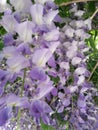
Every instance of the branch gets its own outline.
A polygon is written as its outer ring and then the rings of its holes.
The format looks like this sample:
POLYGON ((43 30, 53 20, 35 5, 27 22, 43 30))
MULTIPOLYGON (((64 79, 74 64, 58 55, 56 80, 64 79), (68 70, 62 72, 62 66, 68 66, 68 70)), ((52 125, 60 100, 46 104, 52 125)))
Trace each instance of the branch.
POLYGON ((59 5, 60 6, 65 6, 75 3, 85 2, 92 1, 96 1, 97 3, 97 0, 73 0, 75 1, 65 2, 59 5))
POLYGON ((98 62, 97 62, 91 73, 89 78, 88 79, 89 82, 95 70, 98 66, 98 62))
POLYGON ((98 7, 96 10, 90 18, 92 20, 98 12, 98 7))

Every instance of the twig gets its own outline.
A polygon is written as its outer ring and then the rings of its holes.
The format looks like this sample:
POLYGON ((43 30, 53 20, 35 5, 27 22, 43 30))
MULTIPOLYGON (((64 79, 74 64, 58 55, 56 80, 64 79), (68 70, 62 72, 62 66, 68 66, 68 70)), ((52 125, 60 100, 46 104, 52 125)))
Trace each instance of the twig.
POLYGON ((97 62, 91 73, 89 78, 88 79, 89 82, 95 70, 98 66, 98 62, 97 62))
POLYGON ((65 2, 59 5, 60 6, 65 6, 75 3, 85 2, 92 1, 96 1, 97 3, 97 0, 73 0, 75 1, 65 2))
POLYGON ((92 20, 98 12, 98 7, 96 10, 90 18, 92 20))

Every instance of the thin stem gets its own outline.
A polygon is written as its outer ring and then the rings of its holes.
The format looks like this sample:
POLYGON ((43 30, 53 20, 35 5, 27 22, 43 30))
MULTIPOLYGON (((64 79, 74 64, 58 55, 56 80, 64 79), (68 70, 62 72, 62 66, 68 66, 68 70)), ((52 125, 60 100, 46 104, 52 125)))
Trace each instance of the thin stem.
POLYGON ((21 130, 20 123, 20 121, 21 111, 19 107, 17 118, 17 129, 15 130, 21 130))
MULTIPOLYGON (((93 68, 89 62, 88 64, 91 70, 93 69, 93 68)), ((95 75, 98 75, 97 71, 93 71, 97 74, 95 75)))
POLYGON ((96 10, 90 18, 92 20, 98 12, 98 7, 96 10))
POLYGON ((98 1, 96 0, 73 0, 75 1, 65 2, 59 5, 60 6, 65 6, 75 3, 85 2, 92 1, 98 1))
POLYGON ((24 73, 23 78, 21 90, 21 94, 20 94, 22 98, 23 93, 25 80, 26 76, 26 69, 24 69, 24 73))
POLYGON ((98 65, 98 62, 97 62, 91 73, 89 78, 88 79, 89 82, 94 72, 98 65))
POLYGON ((73 96, 72 98, 72 113, 74 110, 74 102, 73 104, 74 100, 73 102, 73 96))

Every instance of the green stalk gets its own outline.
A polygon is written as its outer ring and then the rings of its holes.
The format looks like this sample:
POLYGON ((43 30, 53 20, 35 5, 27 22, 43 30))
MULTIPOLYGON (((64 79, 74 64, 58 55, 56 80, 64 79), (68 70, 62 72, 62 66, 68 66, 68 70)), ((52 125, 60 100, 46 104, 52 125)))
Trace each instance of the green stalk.
POLYGON ((22 98, 23 95, 24 86, 26 75, 26 67, 24 70, 23 80, 21 89, 21 93, 20 94, 22 98))
MULTIPOLYGON (((21 88, 20 96, 22 97, 23 96, 24 86, 26 75, 26 67, 24 70, 23 80, 21 88)), ((20 122, 21 112, 20 108, 19 107, 17 118, 17 129, 15 130, 21 130, 20 122)))
POLYGON ((17 126, 16 130, 21 130, 20 123, 20 121, 21 111, 19 107, 17 118, 17 126))

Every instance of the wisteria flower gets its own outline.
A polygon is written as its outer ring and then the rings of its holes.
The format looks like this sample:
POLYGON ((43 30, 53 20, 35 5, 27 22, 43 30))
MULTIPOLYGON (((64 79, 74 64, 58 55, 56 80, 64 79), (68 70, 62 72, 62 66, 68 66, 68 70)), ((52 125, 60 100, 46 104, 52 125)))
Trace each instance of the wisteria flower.
POLYGON ((20 40, 26 43, 31 42, 32 42, 32 38, 34 25, 33 23, 29 21, 25 21, 25 22, 20 23, 16 25, 15 30, 19 35, 20 40))
POLYGON ((7 60, 7 62, 6 62, 8 66, 8 71, 12 73, 18 73, 23 69, 29 66, 29 62, 24 56, 20 55, 17 56, 7 60))
POLYGON ((26 1, 28 0, 18 0, 20 1, 14 0, 10 0, 10 2, 14 7, 16 11, 22 12, 26 13, 24 12, 28 13, 30 8, 32 4, 31 0, 26 1))
POLYGON ((10 8, 11 8, 9 4, 7 4, 7 0, 1 0, 0 3, 0 12, 4 12, 10 10, 10 8))
POLYGON ((15 27, 18 23, 14 17, 14 15, 10 14, 8 15, 4 15, 2 19, 2 23, 1 23, 3 27, 4 27, 6 31, 10 33, 14 33, 15 31, 15 27), (9 24, 8 25, 8 23, 9 23, 9 24))

